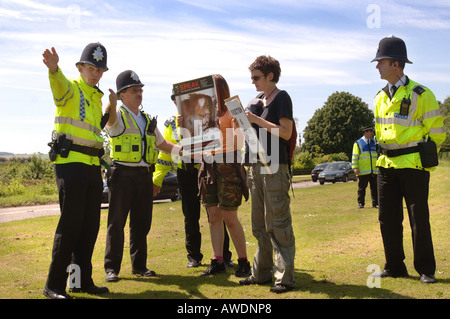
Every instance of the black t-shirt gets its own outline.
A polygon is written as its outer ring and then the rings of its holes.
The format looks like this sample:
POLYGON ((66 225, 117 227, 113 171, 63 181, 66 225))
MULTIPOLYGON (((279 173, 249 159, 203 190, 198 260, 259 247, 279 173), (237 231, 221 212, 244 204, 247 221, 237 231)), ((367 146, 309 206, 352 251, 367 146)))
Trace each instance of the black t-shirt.
MULTIPOLYGON (((247 110, 274 124, 279 125, 280 118, 285 118, 293 120, 293 110, 291 98, 286 91, 280 91, 269 105, 264 107, 261 100, 254 99, 248 105, 247 110)), ((257 124, 252 124, 264 149, 266 154, 269 158, 269 160, 274 160, 276 156, 272 156, 272 150, 278 150, 279 154, 279 164, 288 164, 289 160, 288 147, 288 142, 282 138, 274 135, 274 141, 275 145, 272 145, 272 134, 256 125, 257 124)))

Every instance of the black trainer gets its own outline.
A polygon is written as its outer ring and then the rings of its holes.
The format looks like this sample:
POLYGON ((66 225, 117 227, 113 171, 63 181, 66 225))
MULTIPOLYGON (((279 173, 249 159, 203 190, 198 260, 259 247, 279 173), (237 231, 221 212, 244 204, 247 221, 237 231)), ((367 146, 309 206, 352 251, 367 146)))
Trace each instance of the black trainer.
POLYGON ((224 273, 226 272, 225 265, 224 263, 219 263, 217 259, 212 259, 211 261, 211 265, 199 276, 215 275, 216 274, 224 273))
POLYGON ((251 269, 249 261, 245 258, 240 258, 242 259, 238 259, 238 267, 235 273, 235 276, 238 277, 246 277, 250 275, 251 269))
POLYGON ((270 288, 270 290, 271 292, 279 294, 288 292, 292 290, 294 288, 286 285, 281 284, 277 284, 270 288))

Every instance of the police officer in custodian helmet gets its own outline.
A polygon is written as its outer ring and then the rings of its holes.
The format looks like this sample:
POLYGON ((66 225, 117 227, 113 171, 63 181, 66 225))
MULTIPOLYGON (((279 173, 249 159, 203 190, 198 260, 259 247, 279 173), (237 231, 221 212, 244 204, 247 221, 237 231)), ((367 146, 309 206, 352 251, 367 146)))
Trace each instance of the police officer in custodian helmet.
POLYGON ((75 80, 68 80, 58 66, 59 57, 54 47, 43 52, 44 64, 48 67, 50 84, 54 102, 56 106, 53 136, 49 155, 55 166, 54 170, 58 189, 61 214, 55 234, 52 255, 52 261, 50 266, 46 285, 43 292, 46 297, 53 299, 67 299, 72 298, 65 291, 67 282, 68 270, 72 271, 76 282, 69 286, 71 293, 80 291, 95 294, 108 293, 108 288, 95 286, 92 277, 92 265, 91 260, 100 225, 101 198, 103 186, 100 165, 100 159, 103 154, 103 140, 100 134, 102 119, 102 100, 103 92, 96 86, 107 69, 107 53, 105 47, 99 43, 91 43, 84 49, 79 62, 75 63, 81 75, 75 80))
POLYGON ((405 199, 412 231, 415 270, 419 273, 421 283, 433 283, 437 280, 434 277, 436 266, 430 227, 428 200, 430 173, 437 164, 437 155, 441 144, 445 139, 444 123, 435 97, 431 90, 408 78, 404 73, 405 63, 413 63, 408 59, 405 42, 397 37, 392 36, 381 39, 376 56, 372 61, 376 61, 381 78, 389 82, 376 96, 374 102, 376 123, 375 129, 381 152, 377 162, 379 169, 378 179, 379 205, 379 218, 386 259, 384 270, 378 275, 382 277, 404 277, 409 275, 404 262, 405 256, 403 248, 403 199, 405 199))
POLYGON ((169 154, 177 154, 181 153, 181 147, 165 140, 156 125, 156 118, 151 116, 143 110, 142 106, 144 85, 137 74, 131 70, 127 70, 120 73, 116 78, 117 93, 107 106, 110 116, 106 126, 110 139, 111 157, 113 161, 112 172, 108 183, 109 187, 109 201, 108 224, 104 264, 106 274, 105 281, 110 282, 118 282, 123 255, 124 239, 124 228, 129 213, 130 241, 130 252, 132 273, 138 276, 145 277, 156 276, 155 272, 147 268, 147 236, 151 228, 153 201, 153 187, 152 176, 158 156, 158 149, 169 154), (122 106, 116 111, 117 98, 122 99, 122 106))

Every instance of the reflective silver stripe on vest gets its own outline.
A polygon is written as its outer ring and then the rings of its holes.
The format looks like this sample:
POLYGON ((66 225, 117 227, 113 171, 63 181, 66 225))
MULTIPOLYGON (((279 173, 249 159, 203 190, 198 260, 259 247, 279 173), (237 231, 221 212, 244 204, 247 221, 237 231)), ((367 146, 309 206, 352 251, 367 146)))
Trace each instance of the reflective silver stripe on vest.
POLYGON ((410 143, 400 145, 396 143, 385 144, 381 144, 382 148, 388 150, 402 149, 406 148, 413 147, 417 146, 420 141, 415 141, 411 142, 408 142, 410 143))
MULTIPOLYGON (((413 117, 417 109, 417 104, 418 94, 413 90, 417 87, 422 87, 420 86, 414 86, 412 91, 411 102, 410 110, 407 118, 399 116, 400 117, 385 118, 381 118, 377 117, 376 120, 377 123, 383 125, 396 124, 405 127, 410 127, 419 126, 423 125, 423 120, 437 116, 436 111, 431 111, 426 113, 419 119, 413 121, 413 117)), ((400 145, 396 143, 382 144, 382 148, 388 150, 403 149, 417 146, 420 141, 413 141, 406 144, 400 145)))
POLYGON ((398 115, 391 118, 377 117, 376 122, 381 125, 389 125, 394 124, 399 125, 405 127, 411 127, 423 125, 423 120, 437 115, 432 115, 434 111, 427 112, 423 117, 419 119, 413 120, 413 117, 417 109, 417 104, 418 94, 413 90, 417 87, 422 87, 420 86, 415 86, 412 91, 411 102, 410 110, 407 117, 396 114, 394 115, 398 115))
POLYGON ((396 117, 391 117, 393 118, 376 118, 376 122, 379 124, 383 125, 387 125, 394 124, 406 127, 418 126, 422 125, 422 121, 420 120, 414 120, 404 119, 396 117))
POLYGON ((56 106, 58 107, 62 107, 66 105, 69 100, 73 98, 74 94, 74 93, 71 88, 71 86, 69 83, 68 87, 68 91, 59 99, 58 99, 54 96, 53 96, 55 103, 56 106), (71 92, 72 92, 72 95, 68 98, 65 97, 71 92), (61 102, 62 101, 65 100, 64 104, 59 105, 57 104, 61 102))
POLYGON ((75 127, 93 132, 94 134, 100 137, 101 131, 100 129, 88 123, 69 117, 55 117, 55 119, 54 123, 57 124, 69 124, 75 127))
POLYGON ((74 136, 70 134, 64 133, 58 133, 57 136, 57 138, 62 135, 65 135, 67 139, 68 139, 72 140, 74 144, 78 144, 83 146, 87 146, 97 148, 99 149, 103 147, 103 142, 98 142, 82 138, 74 136))

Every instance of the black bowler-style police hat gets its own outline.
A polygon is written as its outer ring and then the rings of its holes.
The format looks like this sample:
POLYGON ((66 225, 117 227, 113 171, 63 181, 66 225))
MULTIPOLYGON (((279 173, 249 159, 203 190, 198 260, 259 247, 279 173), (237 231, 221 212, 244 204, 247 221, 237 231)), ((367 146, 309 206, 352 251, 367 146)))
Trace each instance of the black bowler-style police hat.
POLYGON ((139 86, 143 87, 145 85, 140 81, 139 77, 134 71, 130 70, 127 70, 122 72, 117 76, 116 80, 117 94, 119 99, 120 97, 120 93, 126 89, 133 86, 139 86))
POLYGON ((372 131, 374 132, 374 129, 372 125, 368 125, 370 126, 366 126, 361 129, 363 131, 361 132, 372 131))
POLYGON ((86 46, 81 55, 80 61, 76 63, 76 66, 81 63, 89 64, 95 67, 104 69, 104 71, 108 71, 107 62, 107 55, 106 48, 102 44, 98 43, 91 43, 86 46))
POLYGON ((402 39, 394 36, 390 36, 382 39, 379 44, 377 51, 376 56, 371 62, 378 61, 385 59, 391 59, 399 61, 404 61, 404 62, 412 64, 407 57, 407 51, 405 43, 402 39))

